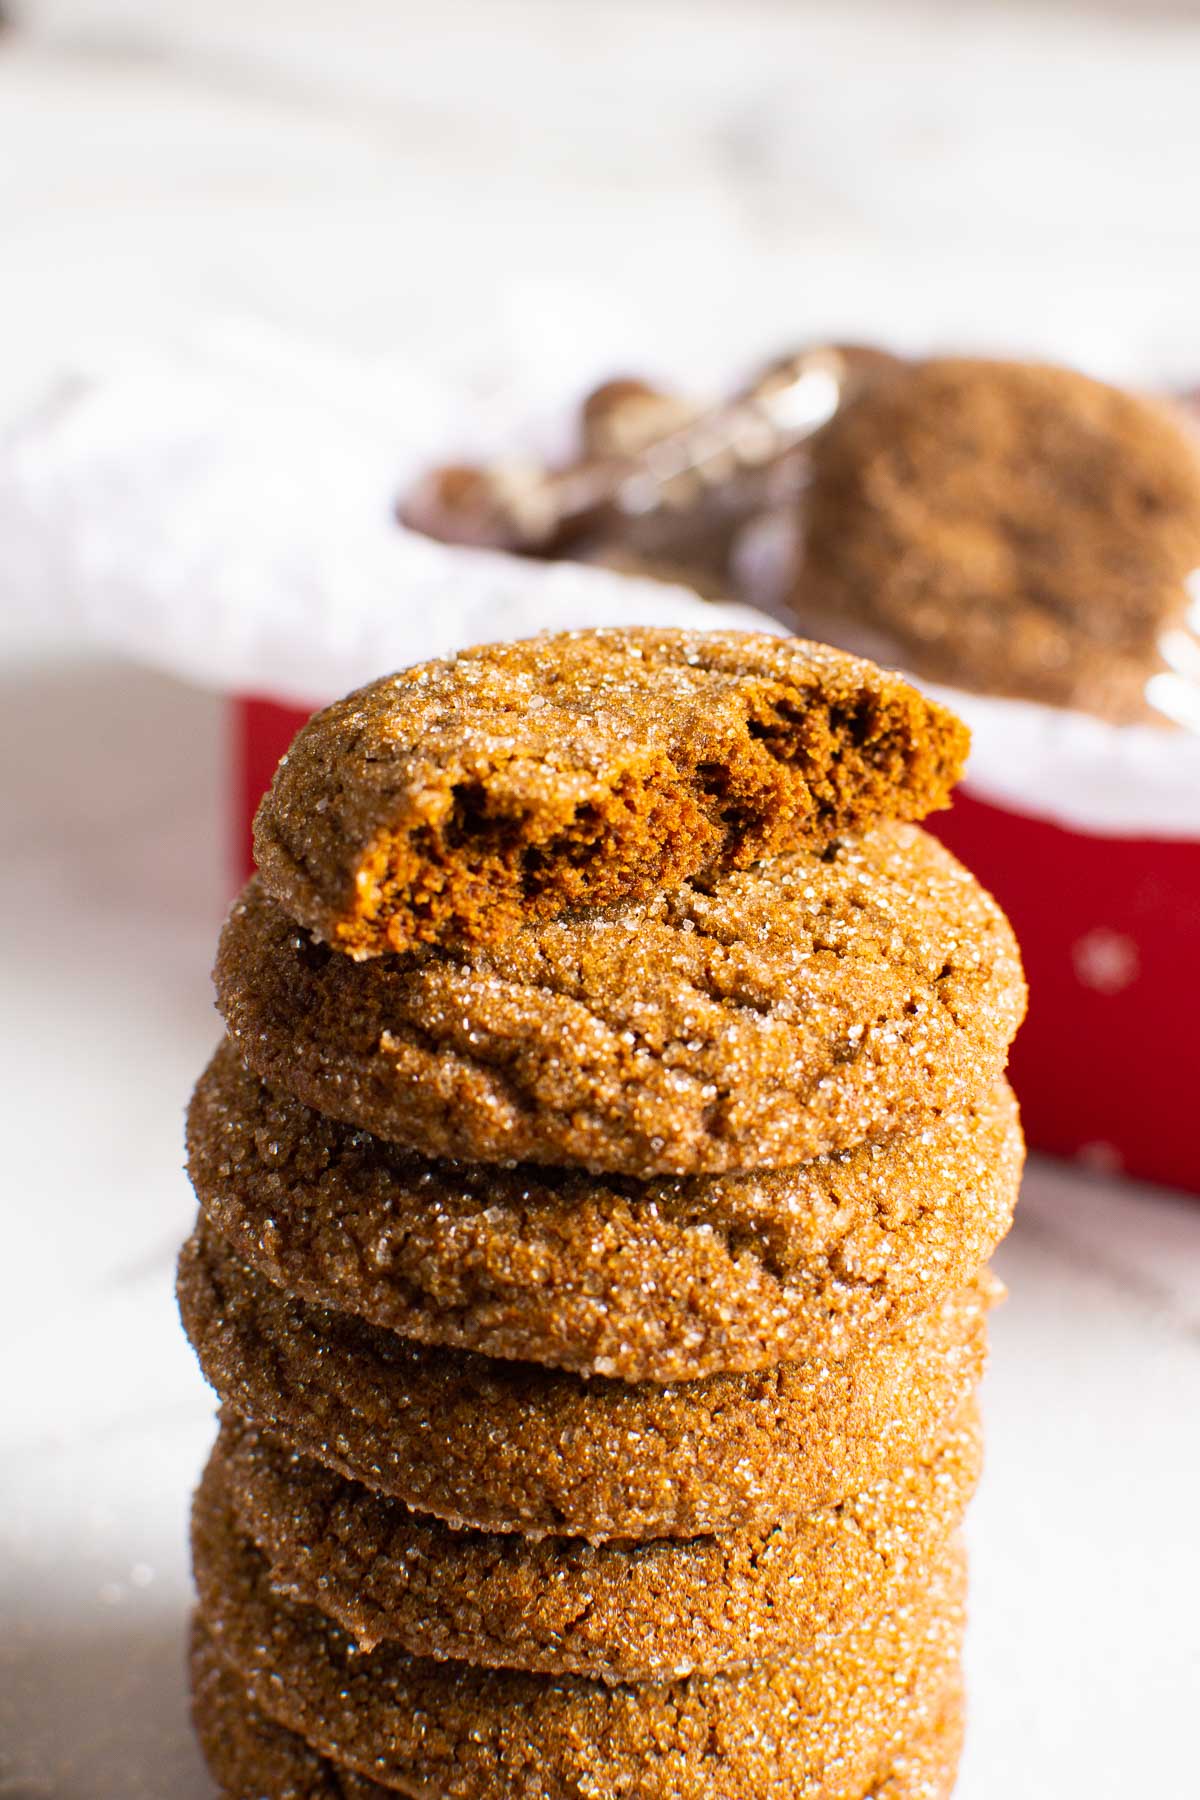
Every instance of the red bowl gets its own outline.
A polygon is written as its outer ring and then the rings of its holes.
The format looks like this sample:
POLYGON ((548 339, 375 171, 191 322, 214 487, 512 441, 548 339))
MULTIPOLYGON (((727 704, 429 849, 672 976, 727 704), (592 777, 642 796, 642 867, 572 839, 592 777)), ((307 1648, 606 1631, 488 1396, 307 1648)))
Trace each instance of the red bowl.
MULTIPOLYGON (((1200 842, 1115 838, 1068 830, 959 792, 950 811, 930 821, 931 829, 967 864, 1007 910, 1021 943, 1031 994, 1028 1018, 1014 1046, 1011 1070, 1032 1147, 1152 1181, 1200 1192, 1200 1135, 1194 1126, 1200 1088, 1200 842)), ((241 698, 233 701, 235 866, 246 876, 253 867, 250 832, 254 809, 307 711, 265 699, 241 698)))

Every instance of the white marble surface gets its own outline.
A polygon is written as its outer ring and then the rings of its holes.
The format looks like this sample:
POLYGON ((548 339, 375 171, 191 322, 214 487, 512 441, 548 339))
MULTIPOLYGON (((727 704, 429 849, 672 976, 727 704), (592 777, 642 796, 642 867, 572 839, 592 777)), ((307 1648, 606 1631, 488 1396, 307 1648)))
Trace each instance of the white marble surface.
MULTIPOLYGON (((1067 8, 745 3, 415 5, 311 0, 26 0, 33 36, 0 39, 0 420, 112 332, 159 335, 223 313, 249 314, 354 347, 430 340, 549 273, 614 293, 627 308, 752 345, 816 325, 999 342, 1082 343, 1116 368, 1200 369, 1200 261, 1189 191, 1200 153, 1200 36, 1190 8, 1119 8, 1088 25, 1067 8)), ((181 1104, 216 1034, 206 975, 224 902, 221 704, 214 698, 77 654, 67 625, 0 595, 0 1104, 7 1160, 0 1190, 0 1343, 0 1795, 10 1800, 204 1800, 210 1792, 187 1733, 182 1665, 186 1500, 211 1432, 211 1405, 174 1318, 170 1262, 192 1214, 181 1166, 181 1104)), ((1039 1165, 999 1263, 1012 1295, 995 1319, 988 1473, 973 1515, 972 1729, 960 1800, 1111 1800, 1192 1792, 1200 1658, 1200 1202, 1112 1187, 1039 1165)))

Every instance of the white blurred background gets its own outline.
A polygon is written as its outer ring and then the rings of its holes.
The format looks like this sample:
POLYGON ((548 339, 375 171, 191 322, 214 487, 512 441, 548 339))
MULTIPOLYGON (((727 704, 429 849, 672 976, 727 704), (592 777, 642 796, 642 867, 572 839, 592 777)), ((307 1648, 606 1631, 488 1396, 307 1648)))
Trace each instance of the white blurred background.
MULTIPOLYGON (((1064 354, 1118 376, 1200 382, 1200 5, 1033 5, 775 0, 10 0, 0 42, 0 430, 116 342, 153 344, 234 319, 338 352, 443 351, 495 317, 522 317, 568 338, 596 313, 627 321, 631 332, 752 357, 812 332, 1064 354)), ((0 1219, 5 1374, 0 1384, 0 1792, 9 1800, 201 1800, 208 1790, 187 1736, 181 1664, 186 1496, 211 1429, 209 1403, 174 1322, 169 1267, 192 1206, 180 1169, 180 1107, 216 1033, 206 972, 226 894, 223 702, 112 662, 76 639, 68 615, 0 593, 0 1102, 7 1146, 0 1219)), ((1199 1667, 1200 1207, 1041 1167, 1001 1264, 1013 1297, 998 1319, 989 1400, 992 1466, 975 1513, 974 1725, 960 1800, 1106 1800, 1189 1791, 1199 1667)))
POLYGON ((1179 4, 1078 5, 939 0, 440 0, 5 0, 15 24, 0 57, 0 190, 5 334, 0 350, 0 405, 36 388, 45 368, 98 333, 157 333, 200 312, 252 313, 334 342, 377 348, 470 328, 481 309, 510 304, 545 279, 598 292, 685 335, 721 331, 753 346, 831 325, 851 334, 1065 348, 1115 366, 1197 375, 1195 183, 1200 160, 1200 6, 1179 4))

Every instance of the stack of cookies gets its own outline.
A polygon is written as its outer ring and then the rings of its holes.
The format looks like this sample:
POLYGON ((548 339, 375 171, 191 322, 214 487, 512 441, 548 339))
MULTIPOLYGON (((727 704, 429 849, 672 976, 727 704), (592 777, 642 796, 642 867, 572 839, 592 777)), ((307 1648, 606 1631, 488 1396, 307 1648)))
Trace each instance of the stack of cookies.
POLYGON ((961 1733, 962 1515, 980 1466, 977 1385, 993 1288, 983 1266, 1012 1216, 1023 1147, 1003 1064, 1025 1000, 1016 945, 994 902, 913 820, 945 803, 967 748, 956 719, 873 665, 793 639, 644 630, 581 633, 477 650, 378 682, 317 716, 298 738, 258 816, 258 869, 224 929, 215 978, 229 1034, 196 1088, 189 1121, 190 1168, 202 1215, 179 1265, 183 1322, 223 1406, 221 1431, 195 1502, 194 1714, 213 1773, 230 1798, 438 1796, 444 1799, 931 1800, 950 1791, 961 1733))

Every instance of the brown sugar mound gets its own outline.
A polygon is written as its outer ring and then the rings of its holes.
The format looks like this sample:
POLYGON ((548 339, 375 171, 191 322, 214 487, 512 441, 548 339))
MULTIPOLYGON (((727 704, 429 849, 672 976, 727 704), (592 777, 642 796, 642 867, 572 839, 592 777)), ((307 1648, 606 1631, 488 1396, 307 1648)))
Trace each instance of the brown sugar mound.
POLYGON ((416 1339, 632 1381, 670 1381, 767 1366, 783 1358, 841 1355, 872 1332, 889 1331, 970 1278, 1009 1227, 1022 1167, 1022 1141, 1014 1099, 1004 1083, 964 1110, 932 1121, 925 1129, 789 1169, 639 1181, 569 1169, 431 1161, 274 1093, 241 1064, 227 1039, 196 1087, 188 1119, 189 1173, 207 1217, 248 1263, 290 1292, 416 1339))
MULTIPOLYGON (((383 1786, 338 1765, 309 1746, 303 1738, 264 1717, 248 1700, 241 1680, 221 1658, 206 1627, 198 1618, 193 1625, 190 1660, 194 1723, 209 1768, 224 1800, 246 1800, 247 1795, 279 1795, 291 1800, 393 1800, 399 1789, 383 1786)), ((963 1715, 961 1691, 951 1678, 941 1707, 896 1757, 885 1776, 863 1789, 859 1800, 949 1800, 961 1748, 963 1715)))
POLYGON ((489 1800, 498 1793, 540 1800, 577 1800, 581 1794, 622 1793, 669 1800, 859 1800, 873 1777, 890 1768, 907 1743, 936 1720, 954 1686, 963 1625, 964 1562, 957 1543, 934 1566, 919 1598, 822 1643, 819 1651, 762 1663, 744 1672, 691 1677, 659 1686, 627 1686, 415 1658, 391 1644, 362 1655, 338 1625, 273 1590, 266 1562, 236 1529, 226 1493, 210 1465, 193 1510, 193 1559, 201 1618, 255 1708, 343 1766, 412 1795, 438 1794, 448 1800, 489 1800))
POLYGON ((183 1322, 206 1378, 230 1409, 327 1467, 436 1518, 485 1530, 593 1539, 683 1537, 775 1522, 867 1489, 883 1476, 922 1460, 963 1409, 982 1374, 986 1356, 986 1315, 998 1289, 987 1275, 947 1297, 930 1314, 842 1359, 784 1363, 764 1371, 664 1386, 593 1378, 416 1343, 288 1295, 252 1271, 203 1223, 180 1255, 178 1293, 183 1322))
POLYGON ((1169 410, 1063 368, 963 359, 936 359, 883 370, 846 402, 814 442, 802 564, 793 603, 801 623, 960 687, 1082 708, 1119 721, 1146 717, 1145 682, 1162 664, 1158 641, 1189 605, 1184 578, 1200 564, 1200 458, 1190 432, 1169 410))
POLYGON ((308 938, 255 881, 250 884, 224 928, 216 967, 217 999, 240 1053, 263 1079, 326 1114, 433 1157, 575 1165, 646 1177, 795 1165, 855 1144, 921 1126, 940 1111, 967 1107, 996 1084, 1025 1004, 1016 940, 998 907, 945 849, 914 826, 889 824, 817 852, 782 855, 704 886, 689 881, 672 893, 530 926, 466 961, 436 950, 357 963, 308 938))
POLYGON ((378 681, 319 713, 299 734, 258 812, 254 845, 263 883, 293 918, 339 949, 361 958, 424 944, 493 945, 524 924, 578 907, 641 898, 693 876, 743 868, 774 851, 816 846, 885 817, 916 819, 945 805, 968 749, 965 726, 899 678, 827 647, 766 635, 629 629, 584 631, 474 649, 378 681))
POLYGON ((917 1592, 948 1545, 978 1478, 983 1444, 975 1402, 940 1441, 931 1457, 833 1505, 751 1530, 682 1539, 602 1544, 455 1529, 336 1474, 243 1423, 227 1419, 215 1451, 239 1528, 267 1559, 275 1587, 325 1613, 368 1652, 379 1642, 395 1642, 414 1655, 618 1681, 665 1681, 698 1671, 712 1673, 813 1646, 826 1635, 902 1605, 917 1592))

